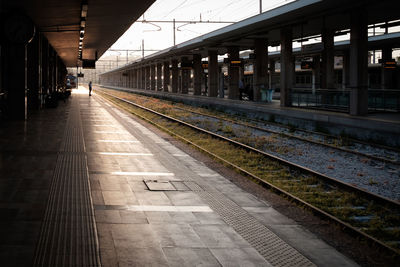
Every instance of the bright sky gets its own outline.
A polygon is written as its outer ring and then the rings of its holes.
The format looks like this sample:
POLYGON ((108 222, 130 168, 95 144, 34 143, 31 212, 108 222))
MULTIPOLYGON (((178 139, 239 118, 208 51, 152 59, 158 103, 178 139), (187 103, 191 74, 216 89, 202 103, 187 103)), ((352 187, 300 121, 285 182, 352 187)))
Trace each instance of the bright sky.
MULTIPOLYGON (((237 22, 255 15, 259 14, 260 0, 158 0, 137 20, 143 20, 143 18, 148 21, 157 20, 165 20, 170 21, 174 20, 197 21, 226 21, 237 22)), ((142 39, 144 42, 144 48, 152 50, 161 50, 173 46, 173 23, 148 23, 136 22, 127 30, 111 48, 118 50, 139 50, 134 52, 132 51, 128 53, 128 62, 127 60, 127 51, 107 51, 96 64, 100 72, 112 68, 123 65, 142 56, 142 39)), ((178 44, 215 30, 228 25, 219 23, 210 24, 202 23, 190 24, 176 23, 176 44, 178 44)), ((295 0, 261 0, 263 12, 294 1, 295 0)), ((335 37, 335 41, 349 39, 349 35, 335 37)), ((153 51, 145 51, 145 56, 155 52, 153 51)), ((399 56, 400 51, 395 51, 395 56, 399 56)), ((400 30, 400 27, 395 27, 396 32, 400 30)), ((318 41, 312 39, 308 42, 313 42, 318 41)), ((295 47, 301 44, 295 43, 295 47)))
MULTIPOLYGON (((199 21, 201 16, 201 21, 229 21, 236 22, 255 15, 259 14, 260 0, 158 0, 143 14, 146 21, 157 20, 178 20, 199 21)), ((172 23, 155 23, 153 24, 137 22, 130 27, 110 49, 141 49, 143 39, 145 49, 150 49, 161 50, 173 46, 173 27, 172 23)), ((201 23, 185 25, 182 23, 177 23, 176 40, 176 44, 178 44, 222 27, 230 24, 209 24, 201 23)), ((292 2, 294 0, 262 0, 262 9, 264 12, 268 10, 284 4, 292 2)), ((104 59, 107 56, 120 56, 122 60, 126 59, 126 52, 108 52, 100 59, 104 59)), ((129 57, 141 56, 141 52, 129 52, 129 57)), ((147 55, 155 52, 146 52, 145 55, 147 55)), ((138 19, 143 20, 143 16, 138 19)))

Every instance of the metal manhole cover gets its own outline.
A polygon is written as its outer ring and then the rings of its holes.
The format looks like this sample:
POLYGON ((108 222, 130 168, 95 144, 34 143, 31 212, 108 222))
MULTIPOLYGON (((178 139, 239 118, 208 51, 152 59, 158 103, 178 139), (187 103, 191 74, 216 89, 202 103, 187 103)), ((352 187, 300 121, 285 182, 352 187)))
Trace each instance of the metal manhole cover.
POLYGON ((152 191, 177 191, 177 190, 170 181, 166 180, 144 180, 144 182, 149 190, 152 191))

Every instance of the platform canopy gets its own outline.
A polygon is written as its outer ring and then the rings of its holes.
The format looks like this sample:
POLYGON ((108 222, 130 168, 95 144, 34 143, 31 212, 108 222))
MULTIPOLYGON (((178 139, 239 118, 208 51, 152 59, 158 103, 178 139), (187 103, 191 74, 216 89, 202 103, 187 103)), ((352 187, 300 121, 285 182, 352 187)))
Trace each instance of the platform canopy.
POLYGON ((36 33, 42 32, 64 62, 67 67, 77 66, 78 52, 80 38, 81 26, 84 26, 83 52, 82 59, 95 59, 97 53, 98 58, 133 24, 155 0, 91 0, 87 1, 73 0, 62 1, 52 0, 1 0, 1 10, 2 16, 14 11, 24 13, 31 18, 36 26, 36 33))

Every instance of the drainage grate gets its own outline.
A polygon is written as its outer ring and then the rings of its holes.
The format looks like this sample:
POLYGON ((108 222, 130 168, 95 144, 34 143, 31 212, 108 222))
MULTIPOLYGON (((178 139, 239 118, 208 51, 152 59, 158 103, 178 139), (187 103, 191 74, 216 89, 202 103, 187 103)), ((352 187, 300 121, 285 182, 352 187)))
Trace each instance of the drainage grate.
POLYGON ((151 191, 175 191, 177 190, 169 180, 144 180, 143 182, 146 184, 147 188, 151 191))
POLYGON ((155 180, 142 180, 150 191, 192 191, 196 192, 200 191, 204 191, 205 190, 196 183, 192 181, 167 180, 163 179, 159 179, 155 180))

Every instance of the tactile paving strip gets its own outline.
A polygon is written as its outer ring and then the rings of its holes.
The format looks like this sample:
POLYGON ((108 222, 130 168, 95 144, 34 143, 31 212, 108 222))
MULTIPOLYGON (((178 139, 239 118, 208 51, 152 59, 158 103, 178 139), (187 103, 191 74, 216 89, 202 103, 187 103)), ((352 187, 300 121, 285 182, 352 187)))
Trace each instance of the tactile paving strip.
POLYGON ((79 114, 79 106, 75 104, 71 108, 66 128, 57 160, 50 190, 49 198, 46 209, 38 244, 36 249, 33 266, 101 266, 100 261, 96 227, 94 219, 94 215, 90 192, 90 187, 88 178, 87 163, 79 114))
MULTIPOLYGON (((195 190, 191 188, 195 192, 217 213, 222 217, 225 222, 229 225, 260 253, 271 265, 276 266, 288 267, 297 266, 317 266, 295 249, 288 244, 255 218, 249 214, 237 204, 229 199, 224 195, 213 188, 209 185, 199 180, 200 181, 196 181, 196 188, 201 188, 201 190, 195 190)), ((189 183, 193 179, 185 177, 185 184, 189 183)))
POLYGON ((201 187, 196 183, 192 181, 185 181, 184 184, 192 191, 198 192, 200 191, 204 191, 202 187, 201 187))
POLYGON ((218 194, 204 191, 202 192, 197 192, 208 205, 223 218, 225 222, 229 225, 256 249, 268 262, 274 266, 283 266, 287 267, 298 266, 316 266, 296 250, 281 239, 270 230, 259 222, 253 217, 235 203, 223 196, 218 196, 218 194))

